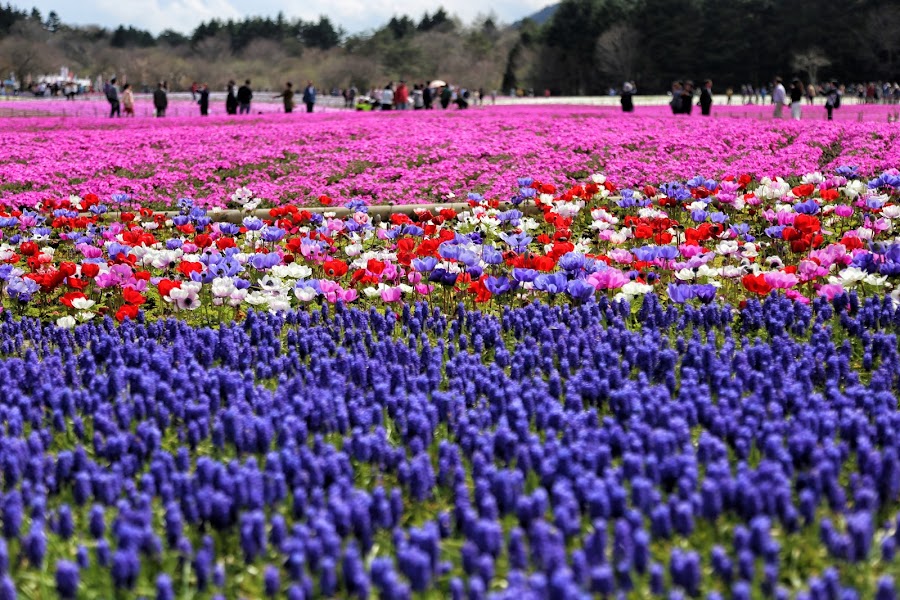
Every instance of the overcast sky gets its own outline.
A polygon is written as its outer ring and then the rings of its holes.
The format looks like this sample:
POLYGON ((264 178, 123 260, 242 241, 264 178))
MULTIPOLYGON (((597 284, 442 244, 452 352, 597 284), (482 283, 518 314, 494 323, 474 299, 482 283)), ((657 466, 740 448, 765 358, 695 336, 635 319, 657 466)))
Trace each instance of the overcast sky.
MULTIPOLYGON (((149 30, 155 34, 167 28, 186 33, 201 22, 216 18, 226 20, 230 18, 238 19, 245 16, 275 16, 280 10, 289 18, 301 18, 305 20, 317 20, 320 15, 325 15, 352 34, 384 25, 392 16, 406 14, 417 19, 426 11, 433 13, 441 4, 422 3, 416 0, 308 0, 301 2, 286 0, 78 0, 14 0, 13 4, 22 7, 36 6, 44 16, 52 10, 56 11, 64 23, 83 25, 92 24, 113 27, 122 24, 149 30)), ((493 14, 502 23, 511 23, 550 4, 555 0, 448 0, 442 4, 447 12, 461 18, 466 24, 481 15, 493 14)))

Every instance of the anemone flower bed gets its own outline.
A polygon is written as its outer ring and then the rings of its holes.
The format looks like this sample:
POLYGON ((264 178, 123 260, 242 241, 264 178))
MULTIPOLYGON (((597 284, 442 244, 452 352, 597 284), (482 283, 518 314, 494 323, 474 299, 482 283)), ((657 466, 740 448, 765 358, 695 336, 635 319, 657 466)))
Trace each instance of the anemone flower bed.
MULTIPOLYGON (((727 178, 721 181, 698 178, 662 186, 620 189, 600 175, 567 190, 522 178, 507 210, 472 193, 469 209, 397 214, 376 222, 362 202, 352 201, 345 219, 288 206, 269 209, 270 218, 246 217, 238 224, 214 221, 206 211, 183 199, 180 214, 171 217, 142 208, 134 213, 104 204, 94 195, 42 202, 40 211, 18 210, 0 212, 3 306, 17 315, 39 316, 67 327, 108 314, 122 321, 146 311, 152 319, 177 313, 206 324, 238 318, 251 307, 277 312, 319 301, 380 305, 428 299, 448 310, 459 300, 489 310, 564 297, 582 303, 600 295, 631 301, 655 291, 672 303, 742 302, 749 296, 766 296, 774 290, 804 304, 821 295, 829 299, 854 289, 861 295, 886 294, 900 302, 900 250, 894 222, 900 217, 900 175, 890 171, 866 182, 849 166, 834 175, 809 174, 792 186, 783 179, 727 178)), ((246 187, 232 194, 232 202, 248 212, 260 203, 246 187)))
MULTIPOLYGON (((19 210, 0 212, 3 306, 17 316, 39 316, 67 327, 108 314, 120 320, 134 319, 142 309, 151 318, 180 314, 193 322, 208 324, 239 318, 251 307, 277 312, 319 301, 380 305, 427 299, 449 311, 459 300, 487 311, 562 298, 584 303, 601 295, 634 302, 652 291, 674 304, 726 301, 734 304, 777 291, 803 304, 821 296, 831 299, 853 289, 863 296, 889 294, 893 301, 900 301, 900 249, 894 223, 900 216, 900 176, 894 170, 867 181, 847 166, 834 175, 808 174, 792 185, 782 179, 727 178, 719 181, 698 177, 682 183, 619 189, 601 174, 567 190, 524 178, 511 195, 514 207, 500 210, 477 194, 470 195, 470 208, 457 213, 452 208, 374 220, 360 201, 349 202, 345 219, 288 206, 269 209, 269 219, 247 216, 238 224, 213 221, 214 215, 184 199, 180 214, 171 218, 144 208, 134 212, 101 203, 97 196, 44 201, 39 211, 19 210)), ((247 188, 239 188, 231 201, 242 209, 254 209, 259 202, 247 188)))
POLYGON ((603 597, 860 598, 895 599, 900 484, 897 333, 900 314, 887 297, 861 300, 853 293, 804 305, 777 294, 739 309, 723 304, 667 308, 651 294, 635 315, 623 301, 504 309, 496 317, 458 307, 450 314, 422 303, 385 314, 326 304, 312 312, 251 313, 244 322, 215 329, 194 328, 176 319, 116 326, 108 319, 68 330, 5 317, 0 324, 3 405, 0 584, 4 597, 45 598, 223 597, 232 598, 560 598, 603 597))
MULTIPOLYGON (((128 194, 145 206, 172 206, 179 197, 189 197, 204 207, 224 206, 234 189, 246 185, 271 204, 313 204, 320 196, 399 204, 440 202, 475 191, 490 199, 507 195, 509 177, 526 174, 565 187, 600 169, 620 185, 657 184, 674 179, 685 180, 699 173, 715 178, 746 173, 755 176, 796 175, 855 163, 867 177, 900 164, 898 128, 882 119, 877 122, 761 121, 762 107, 722 107, 723 118, 675 118, 662 107, 647 107, 632 116, 601 107, 489 107, 483 109, 372 114, 354 112, 169 119, 129 119, 57 118, 0 119, 8 143, 0 160, 0 204, 34 206, 49 195, 128 194)), ((891 107, 845 107, 870 115, 891 107)))

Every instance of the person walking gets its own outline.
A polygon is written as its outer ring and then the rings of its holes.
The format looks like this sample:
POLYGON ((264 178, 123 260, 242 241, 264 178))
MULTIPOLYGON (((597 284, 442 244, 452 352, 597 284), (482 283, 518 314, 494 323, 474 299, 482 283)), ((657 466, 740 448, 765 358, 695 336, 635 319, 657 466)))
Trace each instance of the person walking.
POLYGON ((116 78, 112 77, 103 90, 110 105, 110 118, 117 116, 121 116, 120 103, 119 101, 118 90, 116 86, 116 78))
POLYGON ((316 95, 317 93, 312 81, 308 80, 306 86, 304 90, 302 99, 306 106, 307 112, 312 114, 316 100, 316 95))
POLYGON ((394 102, 397 110, 407 110, 409 106, 409 90, 404 80, 401 80, 395 92, 394 102))
POLYGON ((798 78, 793 79, 790 91, 791 109, 791 115, 793 120, 801 120, 802 106, 805 88, 798 78))
POLYGON ((295 93, 292 87, 292 82, 287 82, 282 93, 273 97, 276 99, 281 98, 283 101, 284 109, 285 113, 292 113, 294 106, 294 97, 295 93))
POLYGON ((168 103, 167 94, 163 83, 159 83, 153 95, 153 102, 157 117, 163 117, 165 116, 168 103))
POLYGON ((248 79, 245 80, 245 84, 240 87, 237 92, 237 99, 239 106, 239 114, 250 114, 251 104, 253 93, 250 87, 251 81, 248 79))
POLYGON ((774 105, 773 118, 778 119, 782 119, 783 107, 785 103, 786 95, 786 91, 782 83, 781 77, 775 77, 775 86, 772 95, 772 101, 774 105))
POLYGON ((711 112, 711 106, 713 101, 711 89, 712 87, 712 81, 708 79, 705 82, 700 94, 699 102, 701 109, 701 116, 710 116, 711 112))
POLYGON ((227 87, 226 108, 226 114, 231 115, 237 114, 238 108, 238 103, 236 95, 235 82, 230 80, 227 87))
POLYGON ((816 95, 816 91, 814 86, 811 82, 806 88, 806 94, 807 104, 812 105, 814 104, 814 99, 816 95))
POLYGON ((626 113, 630 113, 634 111, 633 94, 633 85, 629 82, 625 82, 622 89, 621 100, 622 111, 626 113))
POLYGON ((200 108, 200 112, 201 116, 207 116, 209 108, 209 90, 208 86, 205 82, 202 86, 199 86, 197 93, 199 95, 199 99, 198 103, 200 108))
POLYGON ((125 115, 133 117, 135 116, 134 107, 134 99, 133 92, 131 88, 131 84, 125 84, 123 88, 122 97, 122 101, 124 109, 125 115))

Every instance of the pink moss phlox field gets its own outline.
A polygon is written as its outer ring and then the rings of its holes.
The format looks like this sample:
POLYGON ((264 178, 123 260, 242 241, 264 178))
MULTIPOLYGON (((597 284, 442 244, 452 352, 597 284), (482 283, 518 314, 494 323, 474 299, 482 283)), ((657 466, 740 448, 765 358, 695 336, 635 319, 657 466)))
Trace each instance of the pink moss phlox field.
POLYGON ((126 193, 136 202, 172 205, 177 198, 188 197, 204 207, 224 206, 236 187, 249 186, 261 198, 276 204, 314 202, 323 194, 343 202, 358 198, 372 204, 441 202, 473 191, 504 200, 516 176, 526 174, 547 182, 564 185, 600 171, 624 186, 682 180, 701 174, 713 178, 731 175, 796 175, 848 165, 858 166, 861 174, 871 175, 900 164, 900 127, 883 119, 860 122, 846 117, 858 113, 872 120, 892 107, 844 107, 841 121, 822 122, 822 106, 805 107, 806 121, 774 121, 765 117, 770 107, 719 107, 721 118, 673 117, 666 107, 643 107, 631 116, 609 108, 568 106, 498 107, 480 109, 377 114, 333 111, 314 114, 268 114, 237 118, 224 116, 132 119, 36 117, 0 119, 7 141, 0 163, 0 204, 34 205, 49 196, 97 194, 104 198, 126 193))

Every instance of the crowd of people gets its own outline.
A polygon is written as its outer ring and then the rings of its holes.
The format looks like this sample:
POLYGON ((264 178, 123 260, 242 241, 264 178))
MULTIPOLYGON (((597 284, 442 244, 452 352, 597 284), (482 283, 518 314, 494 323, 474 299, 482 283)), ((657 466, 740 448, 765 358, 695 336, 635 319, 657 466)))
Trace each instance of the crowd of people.
MULTIPOLYGON (((847 92, 846 88, 833 81, 818 86, 806 85, 798 78, 794 78, 787 89, 780 77, 776 77, 771 85, 758 88, 749 85, 741 86, 741 102, 748 105, 758 103, 765 104, 767 96, 773 107, 773 118, 784 118, 784 108, 789 106, 791 118, 799 121, 802 117, 802 108, 805 100, 807 104, 814 105, 816 96, 824 98, 824 106, 828 120, 833 120, 833 110, 840 108, 842 99, 847 92)), ((701 115, 708 116, 712 115, 713 95, 713 81, 706 79, 698 90, 692 80, 674 81, 669 94, 669 105, 674 115, 690 115, 695 104, 700 107, 701 115)), ((637 85, 632 81, 624 83, 620 96, 620 100, 623 112, 634 112, 634 96, 637 92, 637 85)), ((726 104, 732 104, 733 88, 726 88, 726 104)), ((882 102, 893 102, 893 86, 886 86, 891 89, 890 101, 883 94, 880 98, 882 102)), ((865 97, 872 97, 876 103, 879 97, 869 87, 865 97)), ((898 88, 898 101, 900 101, 900 88, 898 88)))
MULTIPOLYGON (((124 108, 124 116, 134 116, 134 98, 131 85, 126 83, 121 89, 121 95, 115 76, 105 84, 103 91, 110 106, 110 117, 120 117, 124 108)), ((225 103, 226 115, 250 114, 253 95, 251 80, 247 79, 239 88, 233 80, 228 82, 225 103)), ((208 116, 210 106, 210 89, 208 84, 194 82, 191 87, 192 100, 198 104, 200 116, 208 116)), ((155 117, 165 117, 168 106, 169 87, 167 82, 159 82, 152 96, 155 117)), ((274 97, 282 99, 285 113, 292 113, 295 106, 293 84, 287 81, 283 91, 274 97)), ((313 112, 317 93, 312 81, 308 81, 302 95, 302 101, 305 105, 308 113, 313 112)))
MULTIPOLYGON (((440 106, 443 110, 453 105, 461 109, 469 108, 470 104, 483 105, 486 95, 484 89, 472 90, 459 86, 453 86, 441 81, 414 84, 411 88, 402 80, 397 84, 390 82, 382 88, 372 88, 367 95, 361 95, 355 85, 333 93, 344 98, 344 107, 363 111, 378 110, 428 110, 440 106)), ((134 98, 130 83, 119 88, 116 78, 112 78, 105 85, 103 91, 110 106, 110 117, 125 116, 134 116, 134 98)), ((231 115, 250 114, 254 95, 250 80, 239 86, 233 80, 228 82, 225 103, 225 113, 231 115)), ((195 82, 191 87, 192 98, 198 105, 201 116, 209 115, 210 89, 208 84, 195 82)), ((160 82, 153 94, 154 115, 158 117, 165 117, 167 108, 169 88, 167 82, 160 82)), ((282 92, 272 98, 282 100, 285 114, 294 111, 296 93, 292 82, 287 82, 282 92)), ((317 91, 313 81, 308 81, 300 98, 308 113, 313 113, 317 98, 317 91)), ((491 102, 496 103, 496 91, 490 93, 491 102)))
MULTIPOLYGON (((352 86, 341 92, 347 107, 362 111, 381 110, 430 110, 439 105, 443 110, 454 104, 458 109, 465 109, 471 105, 483 105, 486 95, 484 89, 470 90, 464 87, 451 85, 439 80, 428 83, 415 83, 411 88, 402 79, 396 86, 392 80, 382 88, 372 88, 367 95, 360 96, 356 87, 352 86)), ((496 92, 491 92, 492 103, 496 103, 496 92)))

